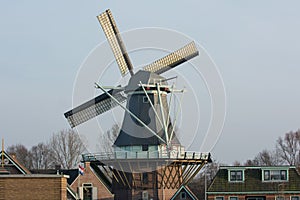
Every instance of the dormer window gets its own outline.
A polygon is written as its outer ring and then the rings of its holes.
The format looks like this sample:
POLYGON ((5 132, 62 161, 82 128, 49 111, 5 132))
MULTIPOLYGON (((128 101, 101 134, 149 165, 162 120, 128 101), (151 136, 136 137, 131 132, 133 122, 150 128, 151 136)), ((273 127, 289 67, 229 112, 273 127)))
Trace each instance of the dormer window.
POLYGON ((244 179, 243 170, 230 170, 229 173, 229 180, 230 182, 234 182, 243 181, 244 179))
POLYGON ((263 173, 263 181, 286 181, 288 180, 287 171, 288 170, 264 170, 263 173))

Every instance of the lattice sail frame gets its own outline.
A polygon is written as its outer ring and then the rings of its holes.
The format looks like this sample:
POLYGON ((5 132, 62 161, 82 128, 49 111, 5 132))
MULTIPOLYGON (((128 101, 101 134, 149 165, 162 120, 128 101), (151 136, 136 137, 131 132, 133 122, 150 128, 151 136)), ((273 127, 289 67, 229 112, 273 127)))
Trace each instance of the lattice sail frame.
POLYGON ((125 46, 122 40, 114 19, 110 10, 107 10, 101 14, 97 17, 103 30, 108 41, 110 45, 121 73, 123 77, 127 74, 128 70, 131 72, 131 76, 132 74, 133 67, 126 50, 125 46))
POLYGON ((171 69, 184 62, 198 55, 199 55, 199 53, 194 42, 191 42, 185 46, 166 56, 150 64, 145 66, 143 69, 146 71, 150 71, 155 73, 160 74, 171 69))
MULTIPOLYGON (((93 99, 69 111, 64 114, 72 128, 89 120, 113 108, 117 106, 118 104, 114 101, 106 94, 101 94, 93 99)), ((118 101, 122 103, 126 101, 126 98, 124 94, 122 94, 122 90, 110 90, 109 93, 113 95, 118 101)))

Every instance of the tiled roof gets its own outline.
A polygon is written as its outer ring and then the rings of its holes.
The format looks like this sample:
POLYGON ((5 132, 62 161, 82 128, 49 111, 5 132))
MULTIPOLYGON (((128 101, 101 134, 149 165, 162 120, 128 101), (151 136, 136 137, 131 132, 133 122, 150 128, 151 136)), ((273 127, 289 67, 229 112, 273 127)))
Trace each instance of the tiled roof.
POLYGON ((194 193, 186 186, 181 186, 171 198, 171 200, 177 199, 176 198, 180 193, 181 192, 184 190, 189 196, 190 198, 194 200, 198 200, 198 199, 194 193))
POLYGON ((59 172, 65 175, 70 175, 68 176, 71 178, 67 179, 68 184, 71 185, 78 176, 79 174, 78 169, 72 169, 64 170, 62 169, 58 171, 61 171, 59 172))
MULTIPOLYGON (((208 193, 213 192, 269 192, 273 192, 284 189, 284 191, 290 191, 288 192, 296 191, 300 193, 300 176, 295 167, 287 167, 289 171, 288 175, 289 175, 288 181, 262 181, 262 168, 256 167, 250 167, 244 168, 244 177, 245 175, 244 181, 236 182, 228 182, 228 169, 232 169, 235 167, 230 167, 228 168, 220 168, 211 184, 208 189, 208 193)), ((262 167, 265 168, 267 167, 262 167)))
POLYGON ((70 177, 67 180, 68 184, 71 185, 77 177, 79 175, 78 170, 79 169, 35 169, 31 170, 31 173, 36 174, 62 174, 67 175, 70 177))
MULTIPOLYGON (((24 166, 20 163, 18 161, 14 156, 11 156, 4 151, 0 151, 1 157, 3 153, 4 160, 5 159, 7 159, 8 164, 4 164, 4 169, 0 170, 3 172, 8 172, 10 174, 30 174, 30 171, 24 166)), ((6 174, 8 173, 3 173, 6 174)))
POLYGON ((98 168, 96 164, 91 163, 90 166, 95 174, 97 175, 95 176, 99 176, 98 177, 106 187, 107 189, 111 191, 112 187, 112 183, 111 182, 103 172, 98 168))

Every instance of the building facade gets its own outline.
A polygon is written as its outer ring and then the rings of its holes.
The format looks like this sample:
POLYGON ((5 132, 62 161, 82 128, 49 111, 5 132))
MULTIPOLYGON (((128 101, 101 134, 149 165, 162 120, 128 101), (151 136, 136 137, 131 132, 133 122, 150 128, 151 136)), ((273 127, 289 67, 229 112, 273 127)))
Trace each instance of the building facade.
POLYGON ((22 200, 26 199, 37 200, 43 199, 44 200, 67 200, 67 180, 68 176, 64 175, 56 175, 58 174, 51 175, 31 174, 30 171, 23 166, 16 160, 14 156, 8 155, 5 151, 1 151, 0 180, 0 200, 14 199, 15 200, 22 200))
POLYGON ((228 167, 220 167, 220 168, 212 182, 207 191, 207 199, 210 200, 300 200, 300 176, 299 172, 297 168, 292 166, 274 166, 270 167, 266 166, 261 167, 241 166, 232 166, 228 167))
POLYGON ((70 187, 71 187, 73 191, 79 191, 79 198, 83 200, 113 200, 114 196, 111 191, 111 184, 107 181, 106 181, 104 176, 98 170, 98 169, 89 162, 85 162, 84 165, 84 173, 83 175, 79 175, 70 183, 70 187))

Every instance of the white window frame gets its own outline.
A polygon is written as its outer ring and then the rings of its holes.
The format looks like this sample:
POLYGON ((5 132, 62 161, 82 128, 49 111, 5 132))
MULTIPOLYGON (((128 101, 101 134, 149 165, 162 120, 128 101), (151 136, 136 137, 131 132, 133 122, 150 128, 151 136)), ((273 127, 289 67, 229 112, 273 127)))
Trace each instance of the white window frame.
POLYGON ((94 193, 95 191, 97 195, 97 192, 95 190, 95 186, 94 188, 92 183, 82 183, 81 190, 79 195, 81 199, 84 199, 84 188, 91 188, 92 190, 92 198, 94 197, 94 193))
POLYGON ((292 196, 290 196, 290 200, 294 200, 291 198, 297 198, 297 200, 300 200, 300 196, 294 195, 292 196))
POLYGON ((149 194, 147 190, 143 190, 145 191, 142 191, 142 200, 148 200, 149 198, 149 194))
POLYGON ((229 195, 228 200, 233 200, 230 198, 235 198, 235 200, 239 200, 238 196, 230 196, 229 195))
MULTIPOLYGON (((224 200, 224 196, 215 196, 215 200, 219 200, 217 199, 220 198, 222 198, 222 200, 223 200, 224 200)), ((219 199, 220 200, 221 200, 221 199, 219 199)))
POLYGON ((255 197, 251 196, 249 197, 247 197, 246 200, 250 199, 251 197, 251 199, 260 200, 265 200, 267 199, 261 196, 253 196, 255 197))
POLYGON ((287 182, 289 179, 289 170, 287 169, 263 169, 262 172, 262 181, 265 182, 287 182), (274 172, 277 171, 279 172, 280 179, 273 179, 271 178, 272 174, 272 172, 274 172), (284 170, 285 174, 285 179, 281 179, 281 174, 284 170), (269 174, 269 179, 265 179, 265 173, 268 172, 269 174))
POLYGON ((275 196, 275 200, 281 200, 285 200, 285 197, 281 195, 277 195, 279 196, 275 196), (281 198, 282 198, 283 199, 281 199, 281 198))
POLYGON ((244 182, 245 178, 245 174, 243 169, 229 169, 228 172, 228 181, 231 182, 244 182), (231 180, 231 172, 236 172, 234 173, 239 172, 241 172, 242 179, 240 180, 231 180))

